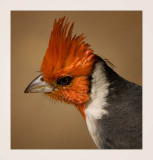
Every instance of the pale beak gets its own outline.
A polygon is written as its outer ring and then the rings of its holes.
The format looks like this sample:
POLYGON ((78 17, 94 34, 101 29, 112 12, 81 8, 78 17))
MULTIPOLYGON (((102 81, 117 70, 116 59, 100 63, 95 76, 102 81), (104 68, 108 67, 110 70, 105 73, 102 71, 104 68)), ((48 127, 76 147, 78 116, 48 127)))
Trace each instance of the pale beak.
POLYGON ((40 75, 31 82, 27 87, 24 92, 25 93, 48 93, 53 91, 55 87, 56 86, 51 85, 43 80, 43 74, 40 75))

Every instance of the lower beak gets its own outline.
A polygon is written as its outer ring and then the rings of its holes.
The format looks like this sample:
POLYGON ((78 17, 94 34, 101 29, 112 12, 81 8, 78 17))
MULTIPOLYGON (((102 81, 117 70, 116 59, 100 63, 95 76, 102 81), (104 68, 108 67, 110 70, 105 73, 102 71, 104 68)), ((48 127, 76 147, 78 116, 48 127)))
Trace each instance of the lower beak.
POLYGON ((31 82, 27 87, 24 92, 25 93, 45 93, 52 92, 55 87, 56 86, 51 85, 43 80, 43 74, 40 75, 31 82))

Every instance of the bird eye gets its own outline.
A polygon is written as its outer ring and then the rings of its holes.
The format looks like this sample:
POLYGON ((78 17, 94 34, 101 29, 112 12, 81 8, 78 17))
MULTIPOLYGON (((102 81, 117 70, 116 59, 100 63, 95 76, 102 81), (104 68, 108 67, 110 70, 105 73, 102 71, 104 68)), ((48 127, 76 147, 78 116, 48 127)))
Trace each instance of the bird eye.
POLYGON ((72 77, 68 76, 64 77, 63 77, 57 80, 57 84, 60 85, 65 86, 71 83, 72 79, 72 77))

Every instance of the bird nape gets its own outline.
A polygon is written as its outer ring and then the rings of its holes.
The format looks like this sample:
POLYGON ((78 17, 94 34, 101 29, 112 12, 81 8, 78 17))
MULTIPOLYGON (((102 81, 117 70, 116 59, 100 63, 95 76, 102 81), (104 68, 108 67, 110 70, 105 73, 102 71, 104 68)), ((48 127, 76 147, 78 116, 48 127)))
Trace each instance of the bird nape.
POLYGON ((81 113, 86 122, 90 135, 98 148, 109 149, 142 149, 142 87, 126 80, 119 76, 116 72, 111 69, 103 59, 94 54, 89 44, 84 42, 84 35, 76 35, 72 36, 73 22, 69 28, 69 23, 64 17, 56 21, 55 19, 53 28, 47 49, 41 65, 41 70, 42 74, 40 75, 29 84, 24 93, 44 93, 54 99, 73 104, 81 113))

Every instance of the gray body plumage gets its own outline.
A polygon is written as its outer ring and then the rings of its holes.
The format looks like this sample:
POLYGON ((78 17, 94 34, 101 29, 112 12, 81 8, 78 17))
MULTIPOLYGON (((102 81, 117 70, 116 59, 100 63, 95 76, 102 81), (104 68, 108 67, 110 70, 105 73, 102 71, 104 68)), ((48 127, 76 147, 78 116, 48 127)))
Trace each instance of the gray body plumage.
MULTIPOLYGON (((90 118, 93 116, 86 116, 89 117, 87 121, 91 121, 87 123, 90 132, 92 137, 96 144, 99 148, 112 149, 141 149, 142 147, 142 87, 126 80, 121 77, 109 67, 106 63, 106 62, 99 58, 99 63, 101 66, 101 73, 105 75, 106 77, 105 83, 108 83, 107 87, 107 91, 108 91, 105 97, 104 98, 105 104, 102 109, 105 110, 106 114, 102 114, 100 118, 90 118), (91 125, 95 125, 96 127, 91 126, 91 125), (90 125, 91 122, 95 122, 90 125), (92 131, 93 129, 94 127, 94 131, 92 131)), ((96 84, 92 83, 91 83, 91 91, 93 86, 94 85, 96 84)), ((100 92, 96 95, 100 96, 100 92)), ((96 76, 91 78, 95 78, 96 80, 96 76)), ((104 85, 104 83, 101 84, 104 85)))

